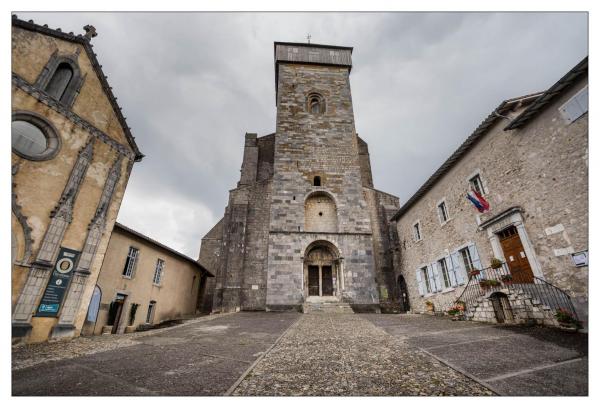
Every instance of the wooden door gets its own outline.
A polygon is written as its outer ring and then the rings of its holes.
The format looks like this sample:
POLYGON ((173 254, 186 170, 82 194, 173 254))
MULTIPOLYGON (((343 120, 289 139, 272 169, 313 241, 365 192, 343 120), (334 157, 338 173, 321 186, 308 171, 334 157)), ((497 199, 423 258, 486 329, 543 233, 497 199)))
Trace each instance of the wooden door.
POLYGON ((331 265, 322 266, 322 296, 333 296, 333 284, 332 269, 331 265))
POLYGON ((118 299, 114 302, 116 302, 117 306, 115 314, 115 317, 111 332, 112 334, 116 334, 119 326, 121 316, 124 303, 124 299, 118 299))
POLYGON ((308 265, 308 296, 319 296, 319 267, 315 265, 308 265))
POLYGON ((505 258, 513 279, 513 283, 533 283, 533 273, 519 236, 516 227, 512 226, 502 231, 498 234, 504 255, 505 258))

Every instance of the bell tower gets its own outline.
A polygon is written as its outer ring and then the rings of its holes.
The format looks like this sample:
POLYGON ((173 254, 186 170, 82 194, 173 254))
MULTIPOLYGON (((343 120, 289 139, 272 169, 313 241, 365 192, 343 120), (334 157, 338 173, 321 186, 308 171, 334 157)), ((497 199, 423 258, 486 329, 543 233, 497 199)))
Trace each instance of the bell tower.
POLYGON ((270 209, 267 297, 267 308, 276 309, 285 305, 297 305, 303 303, 309 295, 306 287, 315 283, 308 276, 308 249, 327 251, 332 257, 332 283, 328 272, 318 276, 320 285, 333 286, 333 293, 340 301, 364 304, 378 303, 378 298, 373 271, 373 252, 371 222, 364 194, 349 78, 352 65, 352 48, 326 45, 275 42, 275 69, 277 114, 272 195, 270 209))

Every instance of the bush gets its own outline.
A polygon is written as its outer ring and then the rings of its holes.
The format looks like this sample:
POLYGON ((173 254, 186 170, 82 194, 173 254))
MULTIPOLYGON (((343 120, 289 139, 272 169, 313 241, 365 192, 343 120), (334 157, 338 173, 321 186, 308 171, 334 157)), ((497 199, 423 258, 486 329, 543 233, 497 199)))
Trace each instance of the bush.
POLYGON ((133 325, 134 321, 135 321, 135 317, 137 309, 139 306, 140 305, 136 303, 132 303, 131 306, 129 316, 129 326, 133 325))
POLYGON ((581 322, 575 318, 573 314, 566 310, 562 308, 559 308, 555 313, 555 317, 558 322, 564 325, 569 325, 577 328, 580 329, 583 327, 581 322))

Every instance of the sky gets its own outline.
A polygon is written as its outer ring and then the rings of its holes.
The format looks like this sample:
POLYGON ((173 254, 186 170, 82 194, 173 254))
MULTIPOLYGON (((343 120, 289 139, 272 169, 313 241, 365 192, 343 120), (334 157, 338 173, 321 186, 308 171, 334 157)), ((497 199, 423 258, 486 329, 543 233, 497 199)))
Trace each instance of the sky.
POLYGON ((95 26, 99 35, 91 41, 139 147, 146 157, 134 166, 119 214, 118 221, 196 259, 202 238, 223 215, 229 192, 239 180, 245 132, 266 135, 275 131, 274 41, 305 42, 309 33, 313 43, 355 47, 350 78, 357 132, 369 145, 375 187, 398 196, 403 204, 502 100, 545 90, 588 54, 588 17, 586 13, 192 13, 17 13, 21 18, 79 34, 87 23, 95 26))

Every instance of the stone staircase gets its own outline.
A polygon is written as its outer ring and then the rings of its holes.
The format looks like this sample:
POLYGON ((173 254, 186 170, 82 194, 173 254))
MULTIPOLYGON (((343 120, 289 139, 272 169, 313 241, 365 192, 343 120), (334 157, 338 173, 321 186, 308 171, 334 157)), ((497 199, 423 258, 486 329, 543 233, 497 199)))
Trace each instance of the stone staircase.
POLYGON ((340 302, 336 300, 337 301, 308 301, 303 303, 302 307, 303 313, 312 314, 321 313, 344 314, 350 314, 354 313, 349 303, 340 302))

